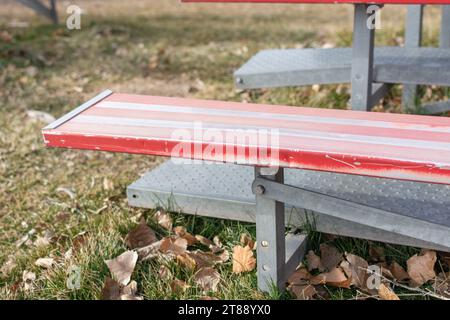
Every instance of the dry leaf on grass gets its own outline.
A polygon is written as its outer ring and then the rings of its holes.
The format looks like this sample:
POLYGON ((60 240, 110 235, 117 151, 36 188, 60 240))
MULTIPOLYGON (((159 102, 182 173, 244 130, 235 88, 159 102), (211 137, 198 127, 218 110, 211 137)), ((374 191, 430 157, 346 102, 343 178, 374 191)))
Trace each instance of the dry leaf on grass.
POLYGON ((256 243, 252 238, 251 236, 245 233, 242 233, 240 237, 240 242, 245 248, 245 246, 249 246, 252 250, 255 250, 256 248, 256 243))
POLYGON ((252 249, 248 246, 243 247, 239 245, 238 245, 233 248, 233 264, 232 269, 233 273, 237 273, 248 272, 254 270, 256 263, 252 249))
POLYGON ((126 251, 114 259, 108 260, 105 261, 111 273, 113 279, 115 279, 120 285, 126 286, 130 282, 131 276, 135 268, 138 257, 137 253, 133 251, 126 251))
POLYGON ((179 237, 183 238, 187 241, 187 245, 190 246, 191 246, 198 242, 197 241, 196 237, 193 236, 193 235, 186 231, 186 228, 182 226, 178 226, 173 228, 174 233, 179 237))
POLYGON ((320 246, 320 253, 322 266, 326 268, 326 269, 330 271, 332 270, 340 264, 343 259, 343 255, 342 254, 338 249, 333 246, 323 243, 320 246))
POLYGON ((163 239, 153 243, 148 246, 137 249, 137 251, 140 261, 143 261, 151 259, 158 257, 160 254, 159 248, 160 250, 161 245, 165 239, 163 239))
POLYGON ((306 258, 308 265, 308 271, 311 271, 317 269, 321 272, 325 271, 325 269, 322 264, 321 262, 321 258, 314 253, 314 251, 310 250, 306 256, 306 258))
POLYGON ((190 256, 189 253, 182 253, 184 254, 177 255, 176 259, 178 263, 178 264, 187 269, 191 270, 195 270, 197 266, 195 259, 190 256))
POLYGON ((25 270, 24 269, 22 276, 22 277, 24 288, 25 291, 29 291, 33 289, 34 287, 34 282, 36 279, 36 274, 32 272, 25 270))
POLYGON ((369 260, 375 262, 382 262, 386 260, 384 250, 384 248, 377 246, 370 246, 369 249, 369 260))
POLYGON ((196 274, 195 273, 194 280, 200 288, 201 287, 204 292, 213 291, 211 292, 216 292, 221 279, 219 274, 215 269, 210 267, 200 269, 196 274))
POLYGON ((177 255, 185 253, 187 249, 187 240, 183 238, 176 238, 168 237, 161 240, 163 240, 159 249, 159 251, 166 254, 171 253, 177 255))
POLYGON ((287 282, 291 285, 300 285, 305 284, 305 282, 310 280, 312 276, 305 267, 304 268, 303 266, 298 269, 288 278, 287 282))
POLYGON ((141 296, 136 295, 137 289, 137 284, 135 281, 131 281, 126 287, 122 285, 115 280, 111 278, 106 278, 104 286, 101 292, 101 299, 104 300, 144 300, 141 296))
POLYGON ((170 230, 172 229, 172 225, 173 223, 171 218, 169 214, 166 212, 162 210, 159 210, 155 213, 154 218, 159 225, 168 230, 170 230))
POLYGON ((120 298, 121 286, 118 282, 113 279, 108 277, 105 280, 104 286, 101 292, 101 299, 104 300, 119 300, 120 298))
POLYGON ((177 294, 185 292, 190 287, 187 283, 183 281, 178 279, 173 279, 170 285, 172 292, 173 293, 177 294))
POLYGON ((2 266, 0 269, 0 273, 5 277, 7 277, 10 273, 17 265, 15 256, 11 255, 12 256, 9 256, 7 260, 2 266))
POLYGON ((222 246, 219 240, 215 236, 216 241, 214 242, 203 236, 199 235, 195 235, 196 240, 203 245, 207 247, 214 253, 216 253, 222 250, 222 246))
POLYGON ((389 269, 394 279, 400 282, 405 280, 409 279, 409 275, 408 274, 403 267, 396 262, 395 261, 390 264, 389 269))
POLYGON ((220 255, 216 255, 211 252, 205 252, 198 250, 194 252, 186 252, 182 254, 177 256, 177 260, 179 264, 191 270, 200 269, 207 267, 212 267, 218 264, 223 263, 225 258, 220 255))
POLYGON ((407 272, 411 280, 411 286, 418 287, 422 285, 432 279, 436 277, 434 266, 437 259, 435 251, 427 250, 420 255, 415 255, 407 260, 407 272))
POLYGON ((400 298, 388 287, 382 283, 381 283, 378 289, 378 295, 381 300, 400 300, 400 298))
POLYGON ((295 296, 297 300, 313 300, 314 295, 318 294, 314 286, 309 284, 304 284, 306 285, 296 285, 289 287, 289 289, 295 296))
POLYGON ((344 271, 340 268, 337 267, 326 273, 322 273, 316 276, 315 276, 310 280, 311 284, 316 285, 321 284, 325 284, 336 287, 349 288, 351 283, 351 278, 347 278, 346 273, 345 275, 344 271))
POLYGON ((161 265, 158 271, 158 273, 161 279, 165 280, 169 280, 173 278, 172 272, 170 270, 167 266, 161 265))
POLYGON ((129 249, 133 249, 140 248, 147 246, 157 241, 155 233, 146 223, 145 219, 142 218, 140 222, 137 227, 129 232, 125 239, 125 242, 129 249))
POLYGON ((341 264, 342 269, 343 269, 349 278, 351 278, 351 285, 355 285, 357 287, 361 289, 367 289, 367 279, 369 275, 367 271, 369 266, 366 260, 358 256, 352 254, 346 253, 345 257, 347 261, 349 263, 345 263, 346 261, 343 261, 341 264))
POLYGON ((40 258, 35 261, 35 265, 46 269, 49 269, 53 267, 55 263, 55 260, 52 258, 40 258))

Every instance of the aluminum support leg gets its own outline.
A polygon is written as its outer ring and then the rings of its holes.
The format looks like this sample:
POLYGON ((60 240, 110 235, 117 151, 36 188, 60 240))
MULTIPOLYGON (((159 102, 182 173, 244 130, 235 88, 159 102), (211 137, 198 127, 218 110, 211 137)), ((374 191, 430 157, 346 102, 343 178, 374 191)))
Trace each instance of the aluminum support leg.
MULTIPOLYGON (((257 260, 258 288, 262 291, 271 292, 275 289, 281 291, 285 289, 286 280, 295 269, 301 261, 306 250, 306 237, 303 235, 289 235, 285 238, 285 212, 284 203, 264 197, 264 188, 255 187, 255 192, 256 198, 256 222, 257 244, 257 260)), ((262 168, 255 168, 255 177, 263 177, 266 179, 280 183, 284 183, 284 169, 262 168)))
POLYGON ((372 103, 373 64, 374 48, 374 28, 368 26, 369 15, 367 11, 369 5, 361 4, 355 4, 354 20, 352 58, 351 85, 351 106, 353 110, 366 111, 370 110, 372 103))
MULTIPOLYGON (((412 48, 416 48, 421 46, 422 38, 423 11, 424 5, 409 5, 408 8, 406 21, 405 36, 405 47, 412 48)), ((404 107, 409 110, 414 110, 416 106, 417 92, 418 86, 413 84, 405 84, 403 87, 403 92, 402 99, 404 107)))
POLYGON ((440 39, 440 47, 443 48, 450 48, 450 5, 445 5, 443 6, 442 7, 442 18, 441 22, 440 39))

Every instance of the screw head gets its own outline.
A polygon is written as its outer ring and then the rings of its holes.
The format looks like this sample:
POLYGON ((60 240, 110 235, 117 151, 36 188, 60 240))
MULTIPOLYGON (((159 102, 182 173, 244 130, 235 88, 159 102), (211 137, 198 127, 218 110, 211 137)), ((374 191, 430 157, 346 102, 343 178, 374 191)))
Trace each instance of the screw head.
POLYGON ((268 241, 263 240, 262 242, 261 240, 261 246, 264 247, 268 247, 269 245, 268 241))
POLYGON ((260 195, 265 193, 265 189, 264 186, 260 185, 257 185, 255 188, 255 193, 260 195))

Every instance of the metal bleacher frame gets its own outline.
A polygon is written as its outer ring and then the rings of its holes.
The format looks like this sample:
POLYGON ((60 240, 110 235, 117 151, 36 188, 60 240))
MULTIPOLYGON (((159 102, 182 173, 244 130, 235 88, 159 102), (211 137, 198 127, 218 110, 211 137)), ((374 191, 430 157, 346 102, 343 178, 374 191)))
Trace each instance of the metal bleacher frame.
MULTIPOLYGON (((351 82, 352 87, 351 102, 352 109, 367 111, 387 94, 389 84, 403 84, 405 88, 403 96, 406 107, 411 111, 416 108, 417 96, 417 85, 427 85, 450 86, 450 64, 445 62, 450 60, 450 6, 443 5, 440 42, 440 48, 421 47, 423 5, 409 5, 406 23, 405 47, 374 47, 375 30, 365 27, 368 15, 367 10, 368 5, 360 4, 355 6, 353 48, 299 49, 265 50, 259 52, 234 73, 237 88, 249 89, 322 84, 346 83, 351 82)), ((432 114, 443 112, 450 110, 450 102, 439 102, 421 106, 422 112, 432 114)))

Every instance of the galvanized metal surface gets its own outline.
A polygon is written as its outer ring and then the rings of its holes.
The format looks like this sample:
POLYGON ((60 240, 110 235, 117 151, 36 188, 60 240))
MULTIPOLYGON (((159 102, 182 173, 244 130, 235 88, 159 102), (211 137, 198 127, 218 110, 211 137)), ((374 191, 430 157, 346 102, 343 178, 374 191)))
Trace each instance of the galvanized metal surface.
POLYGON ((374 38, 375 32, 374 28, 368 28, 367 26, 369 15, 367 4, 356 4, 354 14, 353 42, 352 46, 351 85, 351 102, 350 102, 352 110, 369 111, 373 105, 377 102, 373 100, 372 94, 373 80, 373 74, 374 38))
POLYGON ((409 180, 450 184, 450 118, 376 113, 252 104, 119 94, 113 93, 80 113, 76 110, 42 130, 47 146, 146 154, 264 166, 277 166, 409 180))
MULTIPOLYGON (((185 213, 229 219, 255 222, 255 198, 251 191, 251 184, 254 176, 252 167, 214 163, 191 165, 175 165, 169 161, 148 173, 127 188, 128 201, 132 206, 150 208, 169 205, 174 210, 179 210, 185 213)), ((351 201, 433 223, 450 227, 450 186, 407 182, 321 172, 285 169, 285 183, 351 201)), ((299 226, 313 219, 318 231, 380 241, 445 250, 445 248, 412 238, 384 231, 350 221, 317 214, 290 206, 286 210, 286 224, 299 226)), ((422 232, 422 224, 416 226, 416 232, 422 232)))
MULTIPOLYGON (((405 47, 412 48, 416 48, 421 46, 422 38, 423 11, 424 5, 409 5, 407 11, 405 34, 405 47)), ((414 110, 416 106, 417 92, 417 85, 411 85, 405 84, 403 87, 402 100, 403 106, 407 109, 414 110)))
MULTIPOLYGON (((349 83, 351 80, 352 48, 338 48, 324 49, 284 49, 264 50, 259 52, 234 73, 237 87, 246 89, 254 88, 296 86, 318 84, 349 83)), ((450 51, 442 48, 431 48, 377 47, 374 52, 374 82, 387 83, 437 85, 450 86, 450 51)))
MULTIPOLYGON (((256 227, 257 255, 258 261, 257 265, 258 281, 258 289, 268 292, 274 286, 280 290, 284 289, 286 280, 284 275, 285 273, 286 253, 285 232, 285 212, 284 203, 276 200, 267 198, 263 195, 264 191, 262 190, 256 194, 256 227)), ((274 175, 266 175, 265 178, 280 183, 284 183, 284 172, 282 168, 274 175)), ((261 175, 260 169, 255 169, 256 177, 261 175)))

